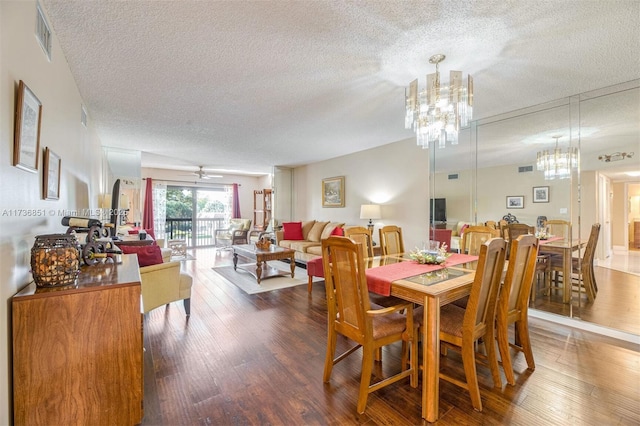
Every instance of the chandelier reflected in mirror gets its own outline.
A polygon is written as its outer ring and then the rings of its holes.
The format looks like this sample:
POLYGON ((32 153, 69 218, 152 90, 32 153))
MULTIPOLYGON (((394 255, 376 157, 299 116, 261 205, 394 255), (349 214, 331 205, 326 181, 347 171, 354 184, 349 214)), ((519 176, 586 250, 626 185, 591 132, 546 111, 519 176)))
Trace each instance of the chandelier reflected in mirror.
POLYGON ((537 153, 537 171, 543 171, 545 180, 563 179, 571 177, 571 171, 578 168, 578 149, 574 147, 568 147, 566 152, 563 152, 558 146, 558 141, 561 137, 560 135, 552 136, 555 140, 555 149, 552 151, 544 150, 537 153))
POLYGON ((438 143, 439 148, 444 148, 446 143, 457 144, 460 128, 468 126, 472 117, 473 95, 473 80, 471 76, 467 76, 467 85, 462 85, 462 71, 450 71, 449 85, 441 85, 439 69, 439 63, 445 59, 445 55, 437 54, 429 57, 429 62, 436 65, 436 73, 426 75, 426 86, 423 90, 419 90, 418 79, 411 82, 405 94, 406 109, 405 128, 414 130, 417 140, 417 144, 423 148, 428 148, 430 143, 438 143))

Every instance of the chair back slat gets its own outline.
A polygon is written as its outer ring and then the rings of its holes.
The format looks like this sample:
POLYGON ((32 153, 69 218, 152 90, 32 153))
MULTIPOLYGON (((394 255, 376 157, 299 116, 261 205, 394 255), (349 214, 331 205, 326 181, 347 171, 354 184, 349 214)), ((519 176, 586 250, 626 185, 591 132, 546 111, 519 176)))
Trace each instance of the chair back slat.
POLYGON ((479 258, 476 271, 475 279, 473 283, 463 322, 463 333, 467 333, 482 334, 485 329, 489 326, 493 327, 497 297, 500 285, 505 259, 506 242, 501 238, 493 238, 481 245, 479 252, 479 258))
POLYGON ((486 242, 495 237, 499 236, 499 231, 486 226, 469 226, 464 232, 462 236, 462 245, 461 247, 462 253, 466 253, 472 255, 479 255, 481 246, 486 242))
POLYGON ((388 225, 380 228, 379 233, 382 254, 385 255, 403 253, 404 251, 404 246, 401 228, 397 226, 393 225, 388 225))
POLYGON ((522 235, 511 242, 509 262, 504 282, 501 291, 499 301, 500 299, 499 315, 503 314, 506 315, 516 310, 527 310, 529 297, 536 272, 539 243, 538 239, 532 235, 522 235))
POLYGON ((563 220, 547 220, 545 223, 550 235, 561 237, 567 240, 571 237, 571 223, 567 221, 563 220))
POLYGON ((369 228, 356 226, 345 229, 345 236, 351 239, 356 242, 364 244, 365 251, 366 257, 374 257, 373 246, 372 233, 369 228))
POLYGON ((335 309, 335 314, 330 316, 335 322, 336 330, 348 337, 358 340, 363 338, 367 332, 367 327, 370 326, 365 314, 370 308, 364 263, 364 252, 363 245, 344 237, 333 236, 323 240, 323 261, 325 273, 325 281, 328 298, 328 304, 332 304, 335 309), (329 275, 325 271, 330 271, 329 275))

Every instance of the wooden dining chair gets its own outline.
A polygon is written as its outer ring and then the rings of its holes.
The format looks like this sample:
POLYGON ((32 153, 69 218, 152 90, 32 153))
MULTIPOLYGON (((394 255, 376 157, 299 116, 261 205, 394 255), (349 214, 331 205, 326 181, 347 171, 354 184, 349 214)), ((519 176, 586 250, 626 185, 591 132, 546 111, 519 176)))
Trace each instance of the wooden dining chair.
MULTIPOLYGON (((572 257, 572 274, 576 277, 562 277, 562 280, 569 279, 575 282, 578 290, 584 289, 589 302, 594 302, 597 292, 597 285, 594 272, 593 265, 601 224, 595 223, 592 227, 582 258, 576 257, 572 257)), ((550 260, 550 266, 553 277, 551 281, 555 287, 560 287, 559 282, 559 275, 563 270, 563 260, 561 256, 552 256, 550 260)), ((572 284, 569 288, 573 288, 572 284)))
POLYGON ((404 253, 404 246, 401 228, 397 226, 393 225, 388 225, 379 229, 379 235, 382 255, 387 255, 391 254, 404 253))
POLYGON ((496 304, 505 261, 506 242, 501 238, 494 238, 481 245, 475 276, 466 309, 450 304, 442 306, 440 316, 440 341, 444 348, 452 348, 461 352, 465 376, 465 382, 440 372, 440 378, 468 390, 475 410, 482 411, 482 406, 476 368, 476 356, 486 360, 489 365, 494 383, 498 387, 501 383, 496 350, 495 333, 496 304), (483 338, 486 356, 475 353, 479 338, 483 338))
POLYGON ((362 243, 365 248, 365 255, 370 258, 374 256, 372 235, 372 231, 366 227, 355 226, 344 229, 344 236, 349 238, 356 242, 362 243))
POLYGON ((571 222, 564 220, 557 220, 554 219, 546 221, 544 226, 548 229, 548 233, 553 236, 562 237, 565 239, 569 239, 571 236, 571 222))
POLYGON ((507 242, 507 259, 509 259, 510 253, 510 247, 511 241, 516 240, 520 235, 535 234, 535 227, 520 223, 514 223, 512 224, 508 224, 506 228, 506 234, 504 237, 507 242))
POLYGON ((462 236, 461 254, 479 255, 482 244, 495 237, 499 237, 499 232, 496 230, 486 226, 480 225, 467 227, 462 236))
MULTIPOLYGON (((410 382, 413 387, 417 387, 416 357, 409 355, 409 347, 414 344, 413 305, 408 303, 380 309, 370 304, 365 273, 364 246, 345 237, 332 236, 322 241, 322 255, 325 273, 328 317, 328 337, 323 382, 329 383, 333 366, 362 346, 362 371, 357 406, 357 411, 360 415, 365 411, 368 395, 381 388, 410 376, 410 382), (371 379, 375 350, 398 341, 402 341, 401 371, 371 385, 371 379), (335 357, 338 333, 355 342, 356 345, 339 356, 335 357), (399 314, 404 309, 405 315, 399 314)), ((417 352, 411 347, 411 353, 417 352)))
POLYGON ((511 242, 510 255, 506 275, 500 291, 496 317, 496 331, 501 360, 507 383, 514 386, 515 380, 509 347, 523 352, 529 369, 534 371, 535 365, 529 336, 528 321, 528 307, 531 290, 536 275, 539 240, 533 235, 522 235, 511 242), (515 324, 515 337, 513 345, 509 343, 508 329, 511 324, 515 324))

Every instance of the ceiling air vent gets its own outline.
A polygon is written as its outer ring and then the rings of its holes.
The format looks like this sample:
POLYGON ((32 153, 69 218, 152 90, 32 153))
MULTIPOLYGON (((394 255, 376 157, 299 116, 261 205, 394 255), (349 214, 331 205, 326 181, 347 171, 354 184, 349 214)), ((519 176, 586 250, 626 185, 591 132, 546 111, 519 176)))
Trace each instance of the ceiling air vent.
POLYGON ((52 37, 50 28, 48 23, 43 12, 40 4, 36 3, 37 7, 36 26, 35 33, 36 37, 46 56, 49 61, 51 61, 51 39, 52 37))
POLYGON ((448 176, 448 180, 457 180, 459 176, 456 172, 456 174, 449 174, 448 176))
POLYGON ((85 107, 83 106, 85 105, 81 105, 81 122, 82 124, 86 129, 87 125, 87 112, 85 107))
POLYGON ((520 173, 533 172, 533 166, 531 165, 527 166, 521 166, 518 168, 518 172, 520 173))

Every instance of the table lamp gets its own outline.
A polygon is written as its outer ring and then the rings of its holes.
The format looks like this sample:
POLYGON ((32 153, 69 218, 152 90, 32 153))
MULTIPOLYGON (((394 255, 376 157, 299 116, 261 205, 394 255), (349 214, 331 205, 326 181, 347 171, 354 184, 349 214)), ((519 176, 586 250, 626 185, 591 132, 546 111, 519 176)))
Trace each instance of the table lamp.
POLYGON ((360 219, 369 219, 367 226, 373 232, 374 225, 372 221, 374 219, 381 219, 381 209, 380 205, 370 204, 362 204, 360 212, 360 219))

